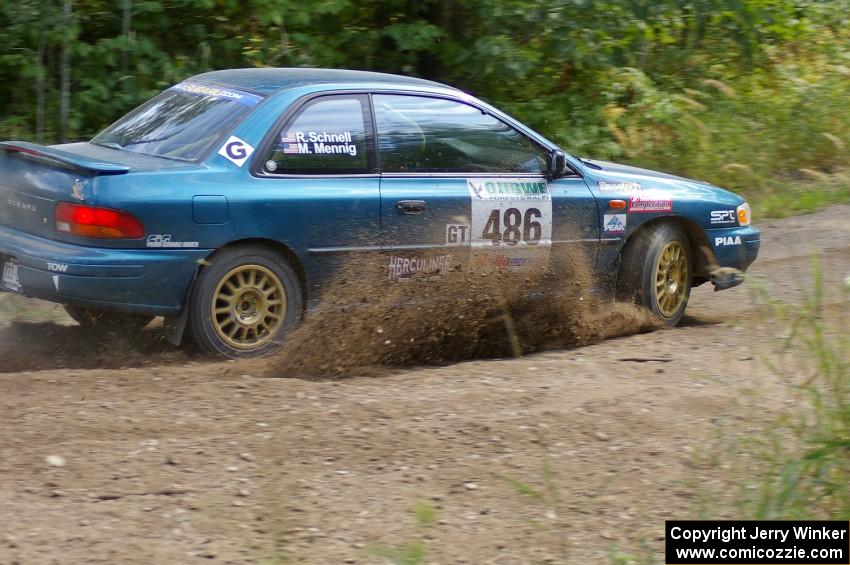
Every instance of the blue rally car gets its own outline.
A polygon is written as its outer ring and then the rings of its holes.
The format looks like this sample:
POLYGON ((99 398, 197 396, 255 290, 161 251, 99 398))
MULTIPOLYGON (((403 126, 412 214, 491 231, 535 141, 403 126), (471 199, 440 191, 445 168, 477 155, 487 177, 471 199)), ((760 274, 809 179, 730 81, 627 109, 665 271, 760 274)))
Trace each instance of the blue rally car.
POLYGON ((369 72, 320 69, 243 69, 204 73, 169 88, 84 143, 44 146, 23 142, 0 142, 0 289, 61 303, 82 326, 142 326, 164 315, 169 339, 178 345, 186 331, 209 353, 230 357, 258 356, 273 350, 296 325, 344 256, 381 257, 391 281, 442 274, 456 268, 522 269, 532 252, 583 253, 621 298, 642 305, 672 326, 681 319, 692 287, 710 281, 718 290, 737 285, 759 251, 760 232, 751 225, 750 208, 740 196, 708 184, 627 166, 573 157, 511 117, 457 89, 425 80, 369 72))

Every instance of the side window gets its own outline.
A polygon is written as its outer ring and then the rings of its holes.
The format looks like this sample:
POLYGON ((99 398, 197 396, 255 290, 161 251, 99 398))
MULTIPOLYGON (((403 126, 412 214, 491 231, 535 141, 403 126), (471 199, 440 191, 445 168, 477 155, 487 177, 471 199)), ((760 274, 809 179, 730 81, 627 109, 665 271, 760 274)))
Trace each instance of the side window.
POLYGON ((262 172, 274 174, 326 174, 367 173, 373 170, 370 152, 371 130, 367 96, 324 96, 305 103, 277 134, 271 151, 262 162, 262 172))
POLYGON ((546 173, 548 159, 546 150, 512 127, 472 106, 449 100, 407 95, 373 95, 373 101, 378 133, 381 168, 383 172, 508 173, 546 173))

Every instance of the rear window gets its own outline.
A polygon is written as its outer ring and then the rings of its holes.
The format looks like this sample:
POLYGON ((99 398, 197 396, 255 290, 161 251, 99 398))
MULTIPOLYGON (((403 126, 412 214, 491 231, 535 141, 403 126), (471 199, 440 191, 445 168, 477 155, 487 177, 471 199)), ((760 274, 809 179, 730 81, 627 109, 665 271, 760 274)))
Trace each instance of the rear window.
POLYGON ((126 115, 93 138, 92 143, 103 146, 149 155, 187 161, 195 161, 204 157, 222 137, 240 122, 254 106, 262 100, 262 96, 233 89, 188 82, 184 82, 168 89, 126 115))

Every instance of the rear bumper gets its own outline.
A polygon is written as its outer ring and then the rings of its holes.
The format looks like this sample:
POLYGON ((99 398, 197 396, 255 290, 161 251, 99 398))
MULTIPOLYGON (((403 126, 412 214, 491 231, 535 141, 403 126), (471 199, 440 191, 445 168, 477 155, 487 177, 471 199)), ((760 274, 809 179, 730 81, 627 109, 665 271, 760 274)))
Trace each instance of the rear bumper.
POLYGON ((0 225, 0 260, 5 261, 8 256, 18 263, 19 293, 29 296, 56 302, 153 315, 174 315, 179 313, 200 261, 209 254, 209 250, 189 249, 118 249, 87 247, 49 240, 0 225))

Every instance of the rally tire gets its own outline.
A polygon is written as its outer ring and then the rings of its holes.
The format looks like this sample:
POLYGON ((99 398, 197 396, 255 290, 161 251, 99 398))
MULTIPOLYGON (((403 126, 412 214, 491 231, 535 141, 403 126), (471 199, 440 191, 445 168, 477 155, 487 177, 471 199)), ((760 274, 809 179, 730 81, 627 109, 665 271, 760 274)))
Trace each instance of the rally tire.
POLYGON ((642 229, 626 244, 622 252, 617 285, 617 300, 634 303, 647 309, 668 326, 676 326, 682 319, 689 299, 692 282, 693 262, 689 241, 685 232, 679 225, 671 222, 665 222, 642 229))
POLYGON ((303 296, 298 276, 283 256, 271 249, 258 246, 239 246, 222 250, 210 257, 198 275, 189 303, 189 328, 193 339, 200 348, 211 355, 224 358, 250 358, 268 355, 279 348, 287 334, 299 325, 303 309, 303 296))
POLYGON ((64 308, 70 317, 76 321, 83 328, 94 330, 101 330, 109 332, 138 332, 148 325, 156 317, 147 315, 135 314, 97 309, 65 304, 64 308))

